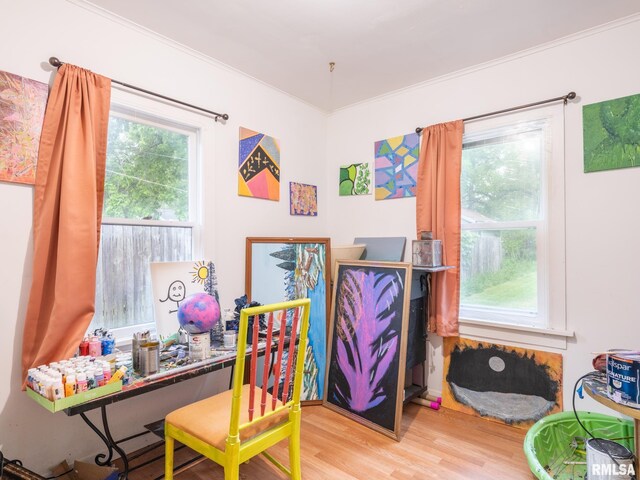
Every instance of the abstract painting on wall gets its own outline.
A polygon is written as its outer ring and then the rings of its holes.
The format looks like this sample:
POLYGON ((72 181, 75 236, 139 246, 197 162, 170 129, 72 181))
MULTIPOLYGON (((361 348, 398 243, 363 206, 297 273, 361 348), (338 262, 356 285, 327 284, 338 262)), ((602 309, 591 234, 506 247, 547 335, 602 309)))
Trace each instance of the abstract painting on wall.
POLYGON ((640 94, 583 106, 584 173, 599 171, 640 166, 640 112, 640 94))
POLYGON ((169 262, 150 262, 151 279, 153 290, 156 327, 158 334, 164 337, 169 336, 177 332, 180 326, 178 320, 177 313, 181 302, 190 295, 203 292, 213 296, 218 300, 218 291, 217 278, 214 263, 207 260, 201 261, 169 262))
POLYGON ((402 412, 411 278, 411 267, 410 263, 338 260, 332 300, 328 364, 326 386, 323 405, 388 436, 398 439, 402 412))
POLYGON ((415 132, 407 135, 394 137, 375 142, 374 146, 375 156, 375 200, 409 197, 414 197, 416 193, 419 153, 419 136, 415 132))
POLYGON ((304 184, 294 182, 290 182, 290 215, 317 216, 317 186, 304 184))
POLYGON ((278 140, 264 134, 240 127, 239 157, 238 190, 238 195, 279 201, 280 195, 280 148, 278 140))
POLYGON ((47 84, 39 82, 6 72, 0 71, 0 181, 28 184, 34 184, 35 180, 39 143, 47 100, 48 92, 47 84))
POLYGON ((342 196, 361 195, 366 195, 371 193, 371 175, 369 163, 360 163, 358 164, 353 164, 340 167, 339 190, 339 194, 342 196))
POLYGON ((546 415, 562 411, 562 358, 561 354, 474 341, 456 337, 446 337, 444 341, 444 363, 443 406, 498 422, 523 427, 528 427, 546 415))
POLYGON ((320 403, 324 393, 326 361, 326 345, 330 291, 330 254, 331 250, 329 238, 250 238, 246 239, 246 292, 250 300, 264 304, 268 304, 303 298, 311 298, 308 339, 308 345, 305 354, 305 363, 301 399, 306 403, 320 403))

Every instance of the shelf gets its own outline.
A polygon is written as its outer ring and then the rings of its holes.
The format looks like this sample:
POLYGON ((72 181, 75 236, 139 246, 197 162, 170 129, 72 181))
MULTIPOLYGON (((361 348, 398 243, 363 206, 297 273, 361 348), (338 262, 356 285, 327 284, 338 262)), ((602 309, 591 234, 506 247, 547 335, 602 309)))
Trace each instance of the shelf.
POLYGON ((414 384, 404 389, 404 398, 403 403, 406 404, 423 393, 427 391, 427 387, 414 384))
POLYGON ((435 267, 421 266, 412 265, 413 270, 417 270, 421 271, 432 272, 432 273, 437 272, 448 270, 456 268, 455 266, 439 266, 435 267))

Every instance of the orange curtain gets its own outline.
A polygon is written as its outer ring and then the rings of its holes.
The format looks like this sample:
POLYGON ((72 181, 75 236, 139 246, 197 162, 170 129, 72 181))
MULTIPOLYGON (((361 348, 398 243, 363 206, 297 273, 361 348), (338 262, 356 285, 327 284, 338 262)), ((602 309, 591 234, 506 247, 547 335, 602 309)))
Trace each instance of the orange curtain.
POLYGON ((95 279, 101 224, 111 83, 109 79, 66 63, 58 71, 48 100, 40 142, 34 199, 33 238, 33 270, 31 290, 24 328, 22 357, 23 379, 29 368, 72 356, 92 319, 95 309, 95 279))
POLYGON ((457 268, 432 274, 428 324, 429 330, 441 336, 458 336, 458 326, 460 278, 460 232, 461 212, 460 183, 463 125, 463 120, 429 126, 422 130, 422 140, 420 152, 416 197, 417 213, 417 234, 419 239, 421 232, 432 231, 435 239, 441 240, 443 249, 443 263, 457 268))

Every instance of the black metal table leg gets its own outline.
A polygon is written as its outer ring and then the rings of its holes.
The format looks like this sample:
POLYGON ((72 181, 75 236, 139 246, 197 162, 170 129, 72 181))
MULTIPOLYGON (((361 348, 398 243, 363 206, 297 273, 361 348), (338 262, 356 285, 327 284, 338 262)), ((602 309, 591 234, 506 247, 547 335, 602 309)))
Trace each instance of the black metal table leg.
POLYGON ((102 425, 104 433, 92 422, 88 418, 84 413, 80 413, 81 417, 85 422, 100 438, 108 449, 108 455, 102 454, 98 454, 95 458, 95 464, 102 466, 110 465, 112 461, 114 451, 118 453, 122 459, 124 470, 119 474, 120 478, 125 480, 128 478, 129 468, 128 459, 126 453, 114 440, 110 432, 106 410, 106 405, 102 405, 101 408, 102 425))

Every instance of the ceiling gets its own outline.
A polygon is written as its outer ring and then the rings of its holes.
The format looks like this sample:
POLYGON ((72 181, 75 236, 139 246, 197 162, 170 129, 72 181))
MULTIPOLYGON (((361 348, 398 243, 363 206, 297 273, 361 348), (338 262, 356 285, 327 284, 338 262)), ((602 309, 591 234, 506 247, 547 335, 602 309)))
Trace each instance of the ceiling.
POLYGON ((398 89, 498 58, 639 12, 639 0, 302 0, 191 0, 184 2, 172 0, 90 0, 93 4, 211 57, 320 108, 329 111, 398 89), (336 62, 334 73, 329 72, 329 62, 336 62))

